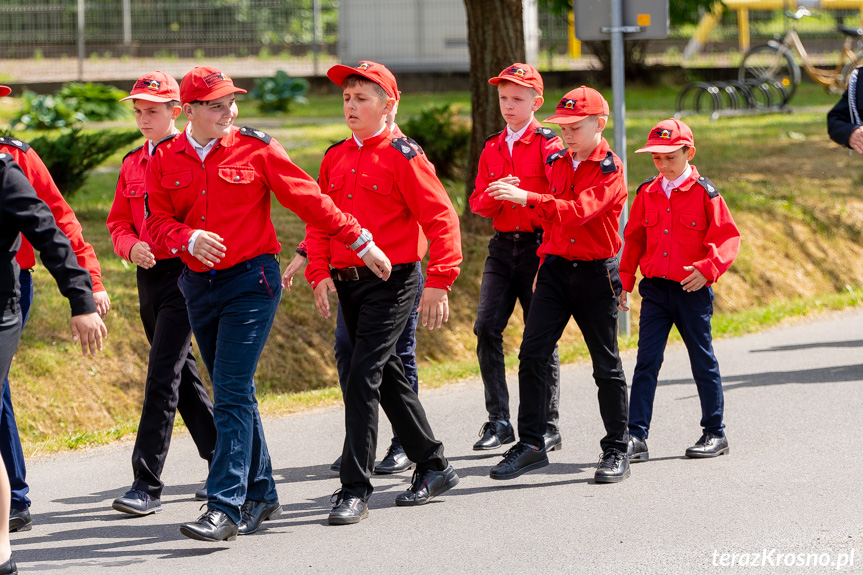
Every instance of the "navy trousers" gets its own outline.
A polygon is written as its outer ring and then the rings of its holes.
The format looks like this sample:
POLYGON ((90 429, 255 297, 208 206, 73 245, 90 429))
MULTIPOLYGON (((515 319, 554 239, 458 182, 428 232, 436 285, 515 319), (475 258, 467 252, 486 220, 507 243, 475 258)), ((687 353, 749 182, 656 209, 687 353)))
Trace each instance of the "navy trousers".
POLYGON ((719 436, 724 436, 723 410, 724 400, 718 363, 712 347, 711 320, 713 312, 713 290, 708 286, 694 292, 685 292, 679 282, 655 278, 645 278, 638 284, 639 292, 642 297, 638 351, 630 396, 629 433, 644 440, 648 437, 658 376, 664 357, 664 352, 672 324, 677 327, 686 346, 702 409, 701 425, 704 431, 719 436))

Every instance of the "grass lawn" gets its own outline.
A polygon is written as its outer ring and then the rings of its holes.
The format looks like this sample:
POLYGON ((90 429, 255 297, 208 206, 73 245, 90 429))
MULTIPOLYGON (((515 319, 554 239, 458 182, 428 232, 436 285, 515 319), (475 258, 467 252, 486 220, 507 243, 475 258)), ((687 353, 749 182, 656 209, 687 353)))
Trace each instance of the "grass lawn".
MULTIPOLYGON (((863 249, 860 245, 863 202, 855 192, 863 181, 863 163, 827 140, 824 115, 837 98, 810 84, 803 84, 794 98, 795 113, 721 119, 715 123, 704 117, 686 118, 695 133, 697 154, 693 163, 719 187, 743 232, 743 248, 731 271, 715 286, 717 315, 713 327, 718 336, 736 335, 777 323, 784 317, 860 304, 863 281, 863 249)), ((10 376, 26 453, 34 453, 104 442, 134 432, 138 419, 148 350, 139 319, 134 267, 114 255, 105 224, 122 154, 115 155, 70 201, 100 259, 113 307, 106 321, 110 334, 106 352, 96 360, 82 358, 68 336, 68 308, 43 268, 36 271, 36 301, 10 376)), ((334 321, 318 318, 309 286, 301 278, 285 293, 256 377, 262 408, 267 413, 283 413, 339 401, 332 347, 334 321)), ((472 328, 488 237, 464 235, 465 262, 450 298, 452 313, 449 326, 439 332, 420 331, 418 352, 423 387, 478 374, 472 328)), ((326 146, 346 136, 339 96, 317 96, 287 117, 256 117, 251 104, 241 102, 238 124, 259 127, 280 140, 296 163, 314 176, 326 146)), ((654 88, 629 87, 626 93, 629 188, 632 196, 639 181, 656 173, 649 155, 632 155, 654 123, 671 115, 679 86, 664 85, 654 88)), ((413 115, 425 107, 451 101, 469 115, 469 93, 406 94, 400 108, 400 119, 413 115)), ((304 230, 297 217, 274 202, 272 214, 281 243, 284 268, 304 230)), ((587 356, 576 328, 571 327, 564 336, 560 356, 567 362, 587 356)), ((516 312, 504 337, 509 364, 514 366, 523 323, 516 312)), ((547 117, 563 93, 548 93, 539 119, 547 117)), ((463 205, 464 184, 449 183, 449 190, 457 205, 463 205)), ((0 124, 15 112, 7 98, 0 101, 0 124)), ((636 345, 636 335, 621 339, 624 349, 636 345)), ((632 320, 637 328, 637 298, 632 320)), ((605 134, 612 141, 611 127, 605 134)))

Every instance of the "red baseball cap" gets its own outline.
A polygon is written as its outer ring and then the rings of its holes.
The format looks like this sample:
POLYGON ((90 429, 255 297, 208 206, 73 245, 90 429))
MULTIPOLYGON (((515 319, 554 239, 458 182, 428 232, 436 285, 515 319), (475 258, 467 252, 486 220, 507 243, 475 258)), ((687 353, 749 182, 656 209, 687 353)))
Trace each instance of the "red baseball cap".
POLYGON ((180 100, 180 89, 175 79, 171 76, 160 71, 155 71, 143 75, 136 81, 131 91, 129 96, 123 98, 119 101, 124 101, 132 99, 137 99, 160 103, 169 102, 175 100, 180 100))
POLYGON ((208 101, 217 99, 232 93, 246 93, 246 90, 235 87, 231 78, 216 68, 207 66, 203 66, 194 68, 183 77, 180 86, 180 99, 182 103, 188 103, 196 101, 208 101))
POLYGON ((497 85, 502 81, 508 81, 525 87, 532 88, 542 97, 543 91, 543 81, 538 71, 530 65, 519 63, 515 63, 505 69, 497 76, 488 80, 491 85, 497 85))
POLYGON ((544 121, 549 123, 564 124, 574 123, 594 115, 609 115, 609 104, 597 90, 588 87, 582 86, 569 92, 560 100, 553 115, 544 121))
POLYGON ((647 141, 647 145, 635 151, 635 153, 671 153, 685 146, 690 147, 694 147, 694 138, 691 129, 682 121, 675 119, 668 119, 660 122, 651 129, 647 141))
POLYGON ((356 74, 369 80, 377 84, 382 87, 389 97, 399 100, 400 96, 395 77, 384 65, 370 61, 360 61, 356 67, 351 67, 344 65, 336 65, 330 68, 327 72, 328 78, 336 84, 342 86, 346 78, 350 75, 356 74))
POLYGON ((8 86, 2 85, 0 85, 0 97, 6 96, 10 94, 12 90, 8 86))

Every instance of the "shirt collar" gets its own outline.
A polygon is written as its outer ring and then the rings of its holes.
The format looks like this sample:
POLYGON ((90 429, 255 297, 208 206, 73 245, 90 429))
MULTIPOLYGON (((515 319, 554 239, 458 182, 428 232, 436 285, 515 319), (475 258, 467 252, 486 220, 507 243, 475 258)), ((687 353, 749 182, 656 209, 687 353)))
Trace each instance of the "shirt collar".
POLYGON ((671 181, 667 180, 663 175, 662 182, 662 190, 669 191, 678 188, 691 176, 692 172, 692 167, 687 163, 686 167, 682 174, 677 178, 671 181))
POLYGON ((514 132, 508 124, 505 131, 505 141, 510 142, 514 142, 520 140, 525 134, 530 127, 533 122, 528 122, 524 127, 517 132, 514 132))
MULTIPOLYGON (((382 134, 388 128, 385 123, 384 126, 377 132, 364 140, 370 140, 382 134)), ((353 138, 358 147, 363 147, 363 141, 361 141, 357 138, 356 134, 352 133, 353 138)))
POLYGON ((191 121, 186 125, 185 133, 187 140, 202 160, 215 146, 219 142, 219 138, 211 139, 207 144, 202 146, 192 137, 191 128, 191 121))

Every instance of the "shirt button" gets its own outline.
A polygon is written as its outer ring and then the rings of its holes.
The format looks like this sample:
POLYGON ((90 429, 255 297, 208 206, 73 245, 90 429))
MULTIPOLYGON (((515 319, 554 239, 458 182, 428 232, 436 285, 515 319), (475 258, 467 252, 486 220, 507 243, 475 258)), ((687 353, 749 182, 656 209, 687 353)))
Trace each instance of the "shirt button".
POLYGON ((517 206, 516 205, 512 205, 511 207, 512 209, 516 209, 517 206))
POLYGON ((334 184, 332 184, 331 183, 330 188, 334 188, 334 184))
POLYGON ((669 208, 667 208, 667 212, 670 212, 672 210, 669 208))
POLYGON ((663 252, 663 257, 667 257, 668 253, 667 255, 667 252, 663 252))
POLYGON ((516 226, 516 230, 520 230, 520 227, 518 226, 516 226))
POLYGON ((696 222, 692 222, 691 224, 693 227, 696 226, 696 222))
POLYGON ((202 190, 201 195, 205 195, 206 193, 206 191, 204 190, 202 190))
POLYGON ((662 279, 665 279, 666 277, 666 275, 661 276, 662 279))
POLYGON ((374 185, 373 184, 372 189, 376 191, 378 188, 378 186, 377 185, 374 185))
POLYGON ((347 198, 350 199, 352 199, 352 194, 348 194, 347 198))
POLYGON ((490 176, 493 177, 496 175, 494 173, 490 173, 490 176))
POLYGON ((356 170, 355 169, 351 169, 351 173, 354 174, 356 173, 356 170))
POLYGON ((556 189, 554 186, 552 189, 553 194, 555 191, 556 193, 556 189))
POLYGON ((666 228, 664 231, 665 234, 668 234, 669 232, 668 228, 667 230, 666 228))
POLYGON ((201 221, 205 221, 205 217, 203 215, 201 218, 201 221))
POLYGON ((238 175, 234 177, 234 181, 239 182, 241 179, 242 178, 238 175))
POLYGON ((575 239, 574 241, 574 238, 571 238, 570 242, 573 243, 574 243, 575 239))
POLYGON ((175 187, 179 187, 180 186, 180 182, 179 181, 175 181, 175 187))
POLYGON ((132 192, 131 190, 131 195, 135 195, 136 193, 137 192, 133 190, 132 192))

